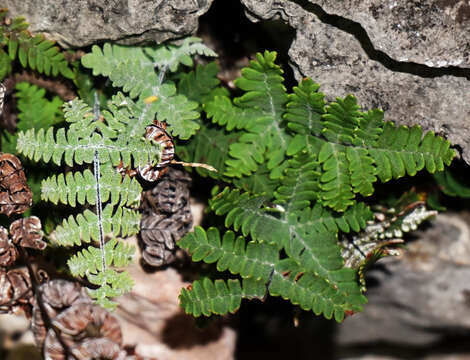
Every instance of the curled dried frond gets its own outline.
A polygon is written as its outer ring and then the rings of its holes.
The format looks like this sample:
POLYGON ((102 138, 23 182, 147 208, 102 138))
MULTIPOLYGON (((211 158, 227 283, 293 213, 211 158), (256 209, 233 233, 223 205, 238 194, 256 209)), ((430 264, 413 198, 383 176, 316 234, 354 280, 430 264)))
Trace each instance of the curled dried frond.
POLYGON ((0 212, 9 216, 13 214, 20 214, 27 210, 32 205, 32 193, 27 184, 26 179, 21 162, 16 156, 6 153, 0 153, 0 212))
POLYGON ((78 359, 101 359, 124 360, 129 360, 134 358, 128 356, 126 351, 122 349, 120 345, 106 338, 91 338, 85 340, 73 349, 73 355, 78 359))
POLYGON ((59 314, 56 317, 52 322, 53 327, 58 331, 49 328, 44 345, 44 355, 45 359, 58 360, 67 359, 67 353, 73 354, 78 360, 96 358, 91 356, 93 351, 103 351, 103 353, 112 353, 119 355, 119 352, 112 351, 113 349, 120 348, 122 343, 122 333, 117 319, 108 312, 100 307, 88 302, 76 302, 70 307, 59 314), (99 342, 96 342, 97 339, 107 339, 101 343, 101 345, 108 344, 108 349, 100 349, 99 342), (87 344, 91 345, 95 341, 93 348, 86 348, 87 344), (112 342, 116 346, 110 346, 112 342), (65 345, 68 349, 63 349, 65 345))
POLYGON ((6 229, 0 226, 0 267, 6 267, 11 265, 15 262, 18 257, 18 251, 16 247, 8 237, 8 233, 6 229))
POLYGON ((154 188, 143 193, 143 213, 141 221, 140 239, 139 244, 142 250, 142 256, 144 261, 149 265, 158 267, 172 262, 175 258, 176 242, 189 231, 192 225, 192 216, 189 205, 189 187, 191 179, 185 172, 171 168, 167 175, 156 184, 154 188))
POLYGON ((42 240, 43 234, 41 230, 41 224, 40 219, 35 216, 31 216, 31 217, 19 219, 11 223, 10 228, 10 234, 14 244, 22 247, 26 247, 41 250, 42 250, 48 245, 42 240))
POLYGON ((64 280, 58 279, 56 280, 52 280, 39 286, 34 303, 32 322, 32 328, 36 343, 42 347, 44 343, 47 333, 46 322, 51 322, 60 312, 69 307, 76 302, 91 302, 91 300, 88 296, 83 288, 79 284, 64 280))
POLYGON ((140 167, 137 170, 138 174, 145 180, 151 182, 155 181, 162 177, 167 171, 167 167, 174 157, 175 152, 173 138, 166 132, 166 124, 155 120, 155 123, 146 127, 145 139, 157 143, 161 145, 161 160, 158 164, 154 165, 151 164, 140 167))
POLYGON ((133 360, 134 356, 130 356, 122 349, 122 335, 120 326, 116 318, 104 309, 92 303, 90 298, 79 284, 63 280, 53 280, 40 286, 38 292, 34 306, 32 327, 37 344, 43 348, 43 355, 46 360, 83 360, 94 359, 133 360))
POLYGON ((191 182, 191 178, 188 173, 180 170, 171 168, 165 176, 150 190, 143 192, 143 200, 142 207, 144 212, 157 212, 174 213, 188 204, 190 195, 189 188, 191 182))
POLYGON ((0 313, 16 313, 22 309, 29 312, 29 306, 32 301, 32 285, 28 272, 21 270, 11 270, 7 271, 0 267, 0 313))

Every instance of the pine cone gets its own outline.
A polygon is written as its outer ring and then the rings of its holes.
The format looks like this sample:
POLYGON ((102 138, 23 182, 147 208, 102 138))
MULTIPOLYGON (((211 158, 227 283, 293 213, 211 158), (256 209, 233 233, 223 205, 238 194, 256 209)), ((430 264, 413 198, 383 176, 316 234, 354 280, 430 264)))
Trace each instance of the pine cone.
POLYGON ((27 184, 26 179, 21 162, 16 156, 6 153, 0 153, 0 212, 9 216, 12 214, 20 214, 27 210, 32 205, 32 193, 27 184))
POLYGON ((175 257, 176 246, 176 242, 190 230, 192 223, 192 217, 189 204, 189 187, 191 179, 187 173, 176 169, 170 168, 167 175, 160 180, 153 189, 144 192, 143 197, 143 213, 141 221, 141 227, 139 243, 142 251, 143 260, 150 265, 157 267, 167 264, 173 261, 175 257))

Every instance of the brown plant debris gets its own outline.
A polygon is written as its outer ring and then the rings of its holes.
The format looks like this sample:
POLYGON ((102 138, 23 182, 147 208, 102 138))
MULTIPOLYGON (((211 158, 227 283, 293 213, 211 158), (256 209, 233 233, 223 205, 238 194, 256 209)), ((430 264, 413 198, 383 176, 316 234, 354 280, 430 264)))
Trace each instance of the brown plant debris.
POLYGON ((11 240, 8 236, 8 233, 6 229, 0 226, 0 267, 6 267, 10 266, 14 264, 19 255, 18 250, 11 240))
POLYGON ((18 313, 21 309, 28 313, 29 306, 32 302, 32 287, 30 278, 27 272, 19 269, 6 271, 8 270, 0 267, 0 313, 18 313))
POLYGON ((43 355, 46 360, 77 360, 100 359, 125 360, 135 360, 134 356, 128 355, 122 346, 122 335, 120 326, 116 318, 104 309, 94 304, 81 286, 75 283, 64 280, 53 280, 39 287, 33 310, 33 320, 32 327, 36 342, 43 350, 43 355))
POLYGON ((16 156, 6 153, 0 153, 0 212, 9 216, 13 214, 20 214, 27 210, 32 205, 32 193, 27 184, 26 179, 21 162, 16 156))
POLYGON ((142 206, 143 210, 139 240, 139 244, 141 248, 143 260, 149 265, 157 267, 170 263, 175 260, 176 242, 190 230, 192 223, 192 215, 190 211, 189 200, 189 187, 191 179, 187 173, 177 169, 169 168, 167 175, 160 179, 152 189, 144 192, 142 206))
POLYGON ((19 219, 11 223, 10 228, 10 233, 13 243, 19 246, 24 247, 40 250, 42 250, 48 245, 42 240, 43 234, 41 228, 41 224, 40 219, 35 216, 31 216, 31 217, 19 219))

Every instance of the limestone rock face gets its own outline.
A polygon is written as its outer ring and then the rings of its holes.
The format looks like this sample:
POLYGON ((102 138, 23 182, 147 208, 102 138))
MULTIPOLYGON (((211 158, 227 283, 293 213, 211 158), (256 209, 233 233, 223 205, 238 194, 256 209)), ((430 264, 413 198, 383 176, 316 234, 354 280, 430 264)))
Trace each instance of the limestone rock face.
POLYGON ((345 1, 323 0, 316 1, 327 13, 338 15, 352 20, 361 24, 369 36, 375 48, 384 52, 397 61, 415 62, 433 67, 460 66, 470 69, 470 4, 464 0, 413 0, 404 2, 393 0, 349 0, 345 1))
POLYGON ((199 16, 205 13, 209 8, 213 0, 177 0, 167 1, 159 0, 155 1, 141 0, 112 0, 106 1, 92 0, 1 0, 0 5, 9 9, 11 17, 24 16, 31 25, 29 29, 33 32, 39 32, 47 34, 50 38, 55 39, 62 45, 76 47, 89 45, 98 41, 111 40, 117 40, 127 44, 150 40, 160 43, 166 40, 178 38, 192 34, 197 30, 199 16))
POLYGON ((321 1, 311 2, 302 0, 282 1, 241 0, 250 19, 255 20, 282 19, 296 30, 296 37, 289 50, 289 55, 297 79, 307 76, 322 84, 321 88, 329 100, 352 93, 357 96, 360 105, 365 109, 379 107, 386 111, 384 119, 407 125, 419 124, 426 130, 432 130, 446 136, 452 143, 460 146, 464 160, 470 164, 470 146, 468 141, 470 133, 470 70, 469 51, 470 37, 469 33, 470 22, 465 11, 461 10, 456 1, 437 1, 432 5, 432 1, 386 2, 373 1, 321 1), (362 43, 355 35, 349 19, 359 23, 367 32, 362 31, 362 43), (428 15, 428 20, 417 19, 424 6, 432 7, 433 13, 428 15), (434 67, 459 65, 455 72, 434 67), (326 16, 325 12, 342 16, 347 19, 326 16), (385 64, 373 58, 377 56, 386 60, 385 64), (386 54, 378 55, 373 48, 381 50, 386 54), (420 64, 399 63, 400 61, 412 61, 420 64), (401 11, 396 11, 393 4, 399 4, 401 11), (339 23, 333 27, 332 22, 339 23))
MULTIPOLYGON (((399 353, 399 348, 389 348, 390 355, 394 358, 408 358, 413 349, 428 349, 429 353, 438 352, 431 344, 436 344, 446 336, 462 336, 470 330, 470 287, 468 280, 470 273, 470 213, 439 214, 430 227, 419 234, 419 240, 409 244, 402 258, 391 258, 383 259, 376 268, 368 273, 368 303, 364 311, 349 318, 338 328, 337 340, 341 347, 349 349, 354 346, 369 344, 368 353, 373 353, 379 349, 394 345, 401 345, 401 349, 408 349, 410 353, 399 353), (372 344, 383 344, 378 347, 372 344)), ((344 358, 351 359, 357 358, 346 356, 348 349, 344 358)))

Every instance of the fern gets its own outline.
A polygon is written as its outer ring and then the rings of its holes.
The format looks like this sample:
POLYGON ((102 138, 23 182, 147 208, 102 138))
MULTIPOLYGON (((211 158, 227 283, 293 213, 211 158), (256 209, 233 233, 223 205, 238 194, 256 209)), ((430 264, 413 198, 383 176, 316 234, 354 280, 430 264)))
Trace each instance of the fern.
MULTIPOLYGON (((52 127, 45 131, 41 129, 36 133, 34 128, 18 134, 17 150, 35 161, 53 162, 58 165, 93 164, 94 172, 87 169, 81 172, 53 175, 42 181, 42 199, 55 203, 59 202, 73 206, 90 204, 96 206, 96 214, 87 209, 82 213, 64 220, 51 235, 51 240, 62 246, 78 245, 93 241, 100 242, 100 249, 90 247, 80 252, 70 260, 69 265, 73 274, 87 277, 91 283, 100 286, 90 293, 103 306, 114 307, 110 298, 129 290, 130 282, 129 274, 111 269, 111 265, 122 266, 124 259, 128 258, 129 250, 120 244, 116 245, 115 236, 128 236, 136 234, 139 229, 140 214, 133 209, 138 207, 142 189, 136 180, 121 176, 113 167, 120 163, 131 166, 150 163, 155 164, 160 161, 160 148, 158 144, 146 141, 141 138, 125 138, 119 135, 125 131, 125 120, 121 113, 116 120, 109 111, 103 118, 98 108, 92 109, 77 98, 64 106, 65 119, 70 125, 68 129, 58 129, 55 134, 52 127), (103 239, 107 235, 114 237, 105 244, 103 239), (107 205, 102 210, 102 203, 107 205), (102 267, 97 267, 98 262, 102 267)), ((133 127, 133 112, 129 111, 127 121, 128 125, 133 127)), ((123 97, 117 96, 112 101, 121 101, 123 97)))
MULTIPOLYGON (((419 126, 410 128, 383 121, 383 112, 376 109, 362 112, 352 94, 327 104, 317 84, 306 78, 289 95, 283 85, 282 70, 275 63, 275 53, 266 52, 258 55, 234 82, 244 93, 235 99, 223 94, 208 96, 203 108, 212 124, 208 125, 201 121, 201 131, 184 146, 184 153, 188 161, 210 160, 221 173, 213 177, 229 184, 222 192, 215 188, 208 207, 216 214, 224 217, 224 228, 232 228, 221 236, 217 228, 202 229, 198 227, 179 242, 180 246, 188 250, 195 261, 215 263, 218 271, 227 271, 242 278, 242 282, 234 280, 212 282, 206 279, 196 281, 191 288, 183 290, 180 299, 185 311, 196 316, 237 311, 243 298, 263 298, 267 295, 281 296, 304 309, 341 322, 345 315, 360 311, 365 302, 363 272, 370 262, 358 260, 358 254, 344 245, 344 239, 370 239, 362 233, 371 230, 372 211, 361 199, 373 194, 376 180, 384 182, 407 175, 412 176, 424 168, 431 174, 449 164, 455 155, 448 142, 430 132, 424 134, 419 126)), ((389 243, 364 240, 364 249, 371 254, 370 261, 395 252, 383 250, 389 243)), ((429 215, 423 217, 412 215, 415 226, 429 215)))
POLYGON ((2 47, 0 49, 0 60, 3 64, 0 73, 0 79, 3 79, 12 69, 11 61, 18 59, 22 67, 27 67, 40 73, 49 76, 58 76, 59 74, 67 78, 72 79, 74 74, 63 54, 55 44, 55 42, 47 39, 42 35, 37 35, 33 36, 27 31, 28 25, 23 18, 7 19, 7 10, 1 8, 0 13, 0 43, 2 47))
MULTIPOLYGON (((62 100, 55 95, 51 100, 47 99, 45 90, 34 85, 24 82, 20 82, 15 85, 16 92, 18 115, 17 130, 24 131, 33 128, 37 130, 41 128, 46 128, 55 124, 60 123, 63 119, 61 108, 63 104, 62 100)), ((17 136, 4 131, 2 134, 2 151, 7 152, 14 152, 16 147, 17 136)))
MULTIPOLYGON (((192 66, 191 54, 216 55, 194 38, 188 38, 180 46, 162 45, 154 47, 139 48, 105 44, 102 50, 95 46, 90 53, 81 58, 84 65, 93 69, 93 73, 108 76, 115 87, 121 86, 130 96, 118 91, 101 110, 97 94, 92 108, 82 100, 75 99, 63 105, 63 115, 69 127, 56 130, 51 126, 47 129, 30 128, 18 134, 17 150, 32 160, 71 167, 80 166, 80 170, 50 176, 42 181, 41 198, 56 204, 60 203, 82 208, 83 212, 65 219, 50 235, 50 240, 59 246, 82 246, 88 243, 92 245, 78 251, 68 262, 72 275, 85 277, 97 287, 90 290, 90 294, 101 305, 112 308, 116 305, 111 299, 131 289, 132 281, 123 268, 128 265, 134 249, 125 245, 117 238, 135 235, 139 231, 140 219, 139 207, 142 189, 138 181, 120 173, 115 167, 134 168, 147 165, 156 166, 161 162, 160 143, 144 138, 146 127, 154 122, 157 116, 160 121, 167 121, 169 130, 181 139, 187 139, 199 128, 200 104, 178 93, 176 85, 167 75, 177 70, 180 64, 192 66), (94 206, 94 212, 88 207, 94 206)), ((208 79, 215 76, 213 64, 207 68, 208 79)), ((189 84, 195 80, 189 75, 180 84, 189 84)), ((212 80, 212 89, 219 83, 212 80)))
POLYGON ((182 94, 178 94, 175 83, 166 78, 167 71, 175 72, 180 64, 192 67, 192 61, 190 55, 197 54, 208 56, 215 56, 214 52, 201 43, 198 38, 187 38, 180 47, 162 45, 155 47, 146 47, 142 48, 105 44, 102 49, 94 45, 91 53, 84 56, 81 61, 85 67, 92 68, 94 75, 101 75, 109 77, 115 87, 122 87, 124 92, 128 92, 132 99, 137 98, 141 101, 153 96, 157 101, 149 103, 147 111, 157 113, 158 119, 166 122, 172 135, 186 140, 193 135, 199 127, 197 120, 199 118, 198 103, 190 100, 182 94))

